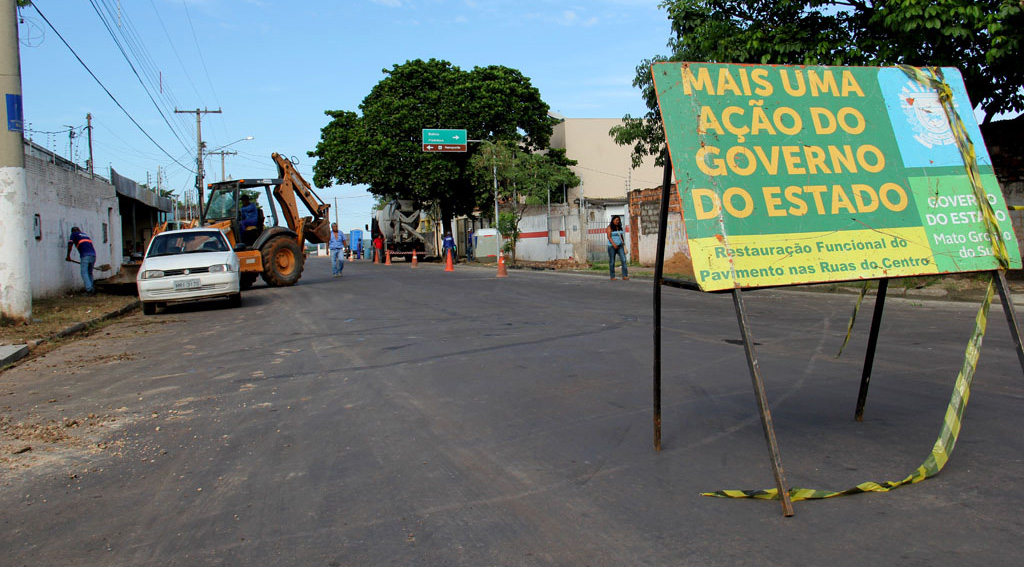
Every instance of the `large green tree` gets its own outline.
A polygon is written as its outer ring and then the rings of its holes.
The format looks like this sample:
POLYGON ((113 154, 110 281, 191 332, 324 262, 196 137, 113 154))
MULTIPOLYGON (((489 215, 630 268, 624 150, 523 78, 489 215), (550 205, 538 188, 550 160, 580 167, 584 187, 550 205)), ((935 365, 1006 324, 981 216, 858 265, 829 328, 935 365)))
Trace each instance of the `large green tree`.
POLYGON ((428 153, 421 151, 422 128, 466 129, 470 140, 513 141, 528 150, 547 148, 554 121, 548 115, 549 108, 529 79, 516 70, 500 66, 477 67, 467 72, 443 60, 412 60, 383 71, 385 76, 362 101, 358 111, 326 111, 331 120, 322 130, 321 140, 309 155, 319 159, 314 166, 314 183, 321 187, 336 183, 367 184, 370 192, 382 197, 409 199, 438 206, 444 230, 451 231, 451 217, 471 213, 477 206, 483 210, 494 201, 487 185, 481 185, 469 164, 472 156, 481 150, 478 144, 470 144, 468 153, 428 153))
POLYGON ((633 146, 634 166, 647 155, 660 155, 663 137, 650 70, 651 63, 667 60, 765 64, 950 66, 960 68, 973 102, 984 112, 985 123, 1001 113, 1024 111, 1024 70, 1020 52, 1024 39, 1024 3, 1020 0, 665 0, 661 4, 672 22, 671 57, 657 56, 640 63, 634 85, 640 88, 650 110, 644 117, 627 116, 610 132, 619 144, 633 146))

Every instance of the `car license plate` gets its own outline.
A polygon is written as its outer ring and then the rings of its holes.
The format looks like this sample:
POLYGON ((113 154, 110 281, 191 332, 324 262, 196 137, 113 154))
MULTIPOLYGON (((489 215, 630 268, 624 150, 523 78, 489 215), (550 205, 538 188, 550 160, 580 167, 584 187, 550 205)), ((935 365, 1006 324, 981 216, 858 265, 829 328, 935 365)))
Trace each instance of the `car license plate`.
POLYGON ((196 279, 179 280, 174 282, 174 290, 183 290, 199 288, 202 286, 200 279, 196 278, 196 279))

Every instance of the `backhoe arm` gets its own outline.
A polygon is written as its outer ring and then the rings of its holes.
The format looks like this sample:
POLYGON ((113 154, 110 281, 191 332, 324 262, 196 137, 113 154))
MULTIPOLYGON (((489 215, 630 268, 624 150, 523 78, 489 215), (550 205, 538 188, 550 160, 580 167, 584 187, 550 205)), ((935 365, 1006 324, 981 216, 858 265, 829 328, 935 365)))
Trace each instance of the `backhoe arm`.
POLYGON ((278 167, 281 183, 274 188, 273 192, 275 199, 281 207, 284 219, 289 227, 313 244, 330 242, 329 204, 323 202, 312 190, 311 186, 294 167, 290 161, 276 152, 271 155, 278 167), (301 202, 313 216, 302 218, 299 213, 297 200, 301 202))

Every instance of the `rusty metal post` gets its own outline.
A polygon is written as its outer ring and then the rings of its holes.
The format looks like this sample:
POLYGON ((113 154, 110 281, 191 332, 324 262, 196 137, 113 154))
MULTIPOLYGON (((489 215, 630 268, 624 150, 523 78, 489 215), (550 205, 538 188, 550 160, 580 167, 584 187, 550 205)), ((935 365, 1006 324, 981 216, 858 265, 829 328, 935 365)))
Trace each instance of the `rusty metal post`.
POLYGON ((761 377, 745 308, 743 303, 740 289, 736 288, 732 291, 736 313, 741 333, 764 434, 769 448, 772 469, 784 515, 788 517, 794 515, 794 510, 786 483, 779 449, 774 431, 771 414, 763 381, 761 377))
POLYGON ((856 421, 862 421, 864 409, 872 371, 874 359, 888 284, 888 278, 879 279, 867 348, 855 413, 856 421))
POLYGON ((1001 270, 995 270, 993 275, 994 281, 998 289, 1006 318, 1009 325, 1013 343, 1023 370, 1024 370, 1024 344, 1022 340, 1008 284, 1005 278, 1005 272, 1001 270))
POLYGON ((672 166, 670 158, 666 150, 662 155, 665 162, 659 218, 659 228, 654 279, 653 300, 653 412, 654 446, 656 451, 661 451, 661 291, 664 259, 667 236, 667 223, 671 191, 672 166))

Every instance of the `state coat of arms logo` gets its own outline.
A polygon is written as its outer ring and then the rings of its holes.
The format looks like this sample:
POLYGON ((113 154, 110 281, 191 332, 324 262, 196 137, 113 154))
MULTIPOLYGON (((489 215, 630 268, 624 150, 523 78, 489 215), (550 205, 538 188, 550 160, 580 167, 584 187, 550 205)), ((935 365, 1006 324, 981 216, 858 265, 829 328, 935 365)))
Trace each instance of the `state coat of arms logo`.
POLYGON ((916 82, 908 81, 906 85, 902 88, 899 95, 901 107, 909 125, 914 132, 914 139, 927 148, 950 145, 956 143, 946 114, 936 92, 924 88, 916 82))

